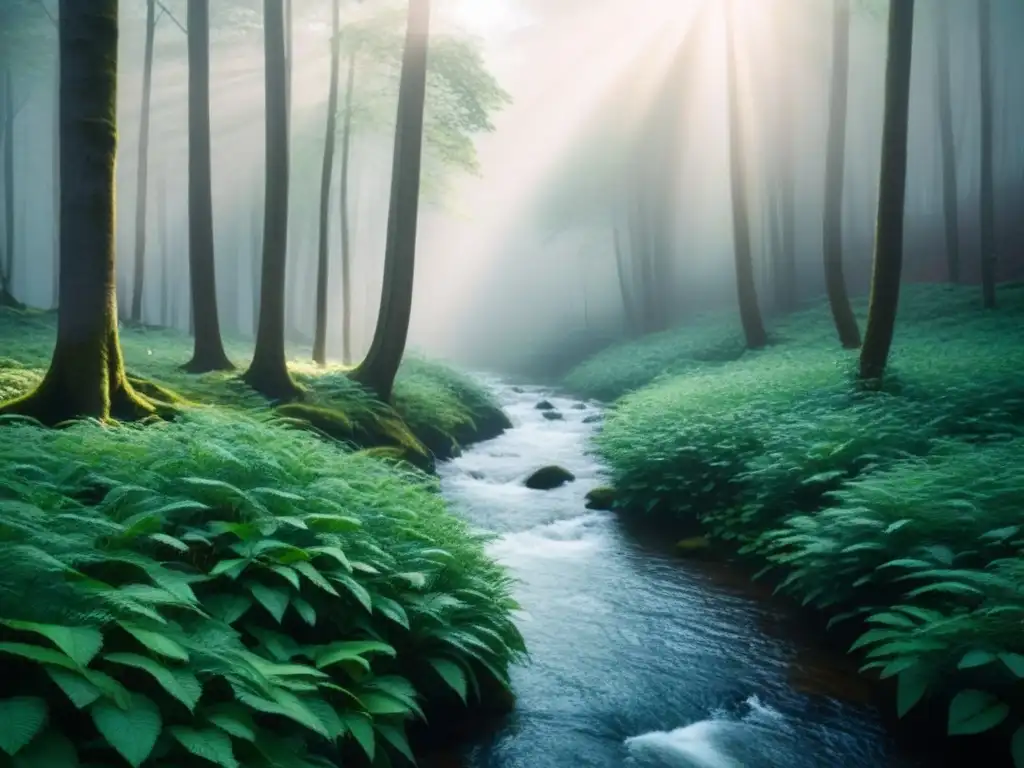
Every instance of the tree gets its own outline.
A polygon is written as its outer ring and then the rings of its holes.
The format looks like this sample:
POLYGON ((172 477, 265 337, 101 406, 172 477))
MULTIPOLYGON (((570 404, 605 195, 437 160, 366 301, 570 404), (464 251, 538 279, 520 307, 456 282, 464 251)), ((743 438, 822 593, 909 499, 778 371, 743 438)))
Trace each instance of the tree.
POLYGON ((875 252, 867 326, 860 356, 859 374, 862 380, 880 380, 884 374, 892 342, 899 298, 902 266, 910 87, 914 20, 914 0, 901 0, 889 3, 888 46, 885 80, 881 166, 877 207, 875 252))
POLYGON ((351 278, 351 231, 349 217, 348 185, 352 135, 353 111, 353 97, 355 82, 355 49, 347 56, 347 69, 340 169, 339 174, 339 193, 342 299, 342 362, 348 364, 351 360, 351 331, 352 321, 351 298, 352 293, 351 278))
POLYGON ((146 34, 144 56, 142 96, 137 171, 135 233, 135 260, 133 280, 133 290, 130 317, 133 323, 142 323, 142 301, 144 286, 146 247, 146 228, 148 185, 148 164, 150 113, 155 32, 157 19, 156 14, 156 0, 147 0, 146 34))
POLYGON ((993 160, 994 129, 993 120, 993 99, 992 94, 994 77, 991 50, 991 0, 978 0, 978 24, 980 68, 981 152, 980 213, 981 275, 984 308, 991 309, 996 307, 995 267, 996 263, 995 242, 995 204, 993 160))
POLYGON ((396 375, 404 353, 412 307, 418 210, 426 92, 430 18, 430 0, 410 0, 405 44, 401 67, 393 158, 392 177, 383 285, 377 324, 369 353, 351 374, 352 378, 375 393, 382 401, 390 400, 396 375))
POLYGON ((844 180, 849 60, 850 12, 850 0, 833 0, 833 40, 831 93, 827 144, 823 228, 824 269, 828 299, 840 342, 845 349, 857 349, 860 345, 860 332, 848 297, 843 265, 842 206, 844 180))
POLYGON ((953 123, 950 66, 950 51, 949 0, 938 0, 936 7, 937 21, 937 66, 939 121, 943 191, 944 228, 949 281, 953 283, 960 283, 960 257, 957 168, 953 123))
POLYGON ((727 88, 728 93, 730 174, 733 218, 734 249, 738 298, 741 321, 748 349, 760 349, 767 345, 767 336, 759 310, 753 265, 744 150, 744 141, 738 78, 738 68, 735 35, 735 0, 730 0, 727 10, 726 48, 727 88))
POLYGON ((264 218, 261 293, 256 341, 253 359, 243 378, 252 388, 271 399, 281 401, 293 399, 301 393, 288 371, 285 350, 285 285, 287 262, 289 175, 287 68, 285 37, 285 16, 282 0, 264 0, 264 26, 266 129, 266 186, 264 200, 264 218))
MULTIPOLYGON (((336 133, 340 47, 340 0, 332 0, 331 70, 328 97, 326 133, 320 194, 318 260, 318 268, 316 292, 316 313, 313 352, 313 360, 321 366, 326 364, 326 338, 327 332, 329 237, 330 231, 329 207, 336 133)), ((342 246, 347 256, 347 249, 342 246)))
POLYGON ((206 0, 188 0, 188 48, 189 94, 188 98, 189 166, 188 204, 189 208, 189 257, 194 345, 193 358, 183 366, 184 370, 194 373, 234 369, 223 348, 218 315, 214 253, 210 119, 210 89, 209 8, 206 0))
POLYGON ((133 419, 153 414, 157 406, 133 389, 125 372, 117 327, 115 259, 115 165, 117 148, 116 95, 118 48, 118 0, 60 0, 59 33, 61 79, 60 113, 61 143, 61 249, 60 294, 56 345, 48 371, 36 389, 0 408, 0 412, 27 415, 51 426, 78 417, 133 419))

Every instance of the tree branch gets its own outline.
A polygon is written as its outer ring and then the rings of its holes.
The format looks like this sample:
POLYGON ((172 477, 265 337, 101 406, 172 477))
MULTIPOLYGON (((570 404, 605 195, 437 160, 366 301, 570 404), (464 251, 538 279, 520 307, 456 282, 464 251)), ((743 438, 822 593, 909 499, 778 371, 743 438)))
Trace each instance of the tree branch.
POLYGON ((37 3, 51 22, 56 28, 57 25, 57 20, 53 14, 50 11, 43 0, 37 0, 37 3))
POLYGON ((156 3, 162 12, 162 15, 166 15, 179 29, 183 34, 187 35, 189 30, 180 22, 161 0, 156 0, 156 3))

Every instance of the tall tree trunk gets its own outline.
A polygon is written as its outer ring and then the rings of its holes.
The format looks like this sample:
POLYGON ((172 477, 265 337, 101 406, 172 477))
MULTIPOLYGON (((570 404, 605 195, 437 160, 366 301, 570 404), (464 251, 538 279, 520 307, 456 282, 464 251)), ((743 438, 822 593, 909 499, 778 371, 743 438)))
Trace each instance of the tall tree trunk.
POLYGON ((3 141, 4 167, 4 203, 6 263, 3 269, 4 285, 2 290, 9 295, 13 294, 13 289, 15 254, 15 221, 14 212, 15 190, 14 157, 14 130, 15 112, 13 100, 13 84, 12 65, 8 62, 4 75, 5 79, 4 96, 4 117, 5 123, 3 141))
POLYGON ((52 199, 53 219, 52 223, 53 261, 52 287, 53 297, 53 308, 58 308, 59 294, 60 248, 60 95, 60 67, 58 62, 55 66, 53 105, 53 114, 51 122, 52 134, 51 174, 52 180, 52 199))
POLYGON ((759 349, 767 345, 767 337, 758 304, 752 254, 750 226, 747 195, 744 141, 738 78, 738 67, 735 37, 735 0, 730 0, 726 11, 727 17, 726 44, 729 123, 730 175, 733 219, 734 248, 739 311, 748 349, 759 349))
POLYGON ((351 233, 348 193, 352 130, 352 113, 353 107, 356 55, 354 50, 348 54, 340 167, 339 190, 342 302, 342 362, 347 365, 352 362, 352 296, 351 273, 352 254, 350 249, 351 233))
POLYGON ((301 392, 288 373, 285 352, 285 303, 287 256, 289 181, 290 170, 288 136, 287 72, 284 11, 282 0, 264 0, 265 103, 266 123, 266 179, 259 321, 253 359, 243 378, 253 388, 273 400, 284 401, 297 397, 301 392))
POLYGON ((995 203, 993 161, 994 130, 993 121, 993 72, 991 50, 991 0, 978 0, 978 23, 980 67, 981 151, 980 208, 981 275, 984 308, 991 309, 996 307, 995 203))
POLYGON ((251 239, 252 249, 251 253, 252 319, 252 325, 251 330, 253 338, 257 337, 259 322, 261 281, 262 267, 262 222, 260 216, 261 203, 255 195, 251 212, 252 235, 251 239))
POLYGON ((157 192, 158 224, 159 229, 161 274, 160 285, 160 325, 165 327, 174 325, 170 314, 169 299, 170 286, 169 263, 170 256, 168 244, 167 189, 166 171, 161 176, 157 192))
POLYGON ((189 255, 194 341, 193 358, 182 367, 188 372, 199 373, 233 368, 224 350, 218 315, 214 251, 210 118, 210 90, 209 6, 206 0, 188 0, 188 31, 189 103, 188 107, 189 155, 189 255))
POLYGON ((777 309, 782 313, 794 311, 798 303, 797 267, 796 254, 797 243, 796 230, 796 154, 794 145, 796 132, 793 83, 795 75, 791 52, 784 50, 779 53, 779 65, 782 69, 780 80, 778 115, 775 126, 776 136, 777 167, 779 183, 779 210, 781 234, 780 258, 777 264, 775 288, 775 301, 777 309))
POLYGON ((331 70, 329 86, 325 142, 320 195, 318 259, 316 294, 316 313, 313 350, 313 360, 321 366, 326 365, 326 342, 328 318, 329 245, 330 227, 329 205, 333 174, 333 163, 336 135, 340 46, 340 0, 332 0, 332 23, 331 70))
POLYGON ((133 289, 130 319, 135 323, 142 323, 142 304, 145 281, 146 237, 146 226, 148 202, 148 158, 150 123, 150 112, 156 19, 156 0, 147 0, 147 12, 140 128, 138 152, 135 223, 135 261, 133 279, 133 289))
POLYGON ((848 297, 844 273, 843 256, 842 213, 845 161, 849 65, 850 0, 833 0, 833 47, 831 92, 827 146, 823 227, 824 269, 828 299, 840 342, 845 349, 857 349, 860 345, 860 331, 848 297))
POLYGON ((876 227, 875 251, 868 319, 860 359, 860 379, 865 380, 880 380, 884 374, 893 337, 899 298, 902 267, 910 86, 913 40, 914 0, 901 0, 889 4, 888 49, 885 78, 883 133, 876 227))
POLYGON ((626 257, 622 245, 622 240, 618 226, 614 222, 613 216, 612 233, 617 276, 623 308, 623 315, 627 334, 631 335, 637 332, 637 314, 634 297, 626 266, 626 257))
POLYGON ((371 390, 383 401, 390 400, 395 379, 405 350, 412 308, 423 129, 430 19, 430 0, 410 0, 405 45, 402 59, 393 160, 391 195, 381 301, 375 333, 367 356, 351 374, 354 379, 371 390))
POLYGON ((80 417, 129 419, 153 414, 155 405, 134 391, 125 373, 117 328, 115 245, 116 88, 118 49, 118 0, 60 0, 59 25, 60 66, 61 176, 64 182, 61 198, 61 260, 59 309, 56 344, 49 369, 38 387, 27 395, 2 407, 0 411, 31 416, 49 425, 80 417))
POLYGON ((949 0, 938 0, 936 9, 938 21, 937 36, 937 73, 939 120, 943 183, 944 228, 949 281, 955 284, 960 282, 960 256, 957 165, 953 123, 950 64, 950 51, 949 0))

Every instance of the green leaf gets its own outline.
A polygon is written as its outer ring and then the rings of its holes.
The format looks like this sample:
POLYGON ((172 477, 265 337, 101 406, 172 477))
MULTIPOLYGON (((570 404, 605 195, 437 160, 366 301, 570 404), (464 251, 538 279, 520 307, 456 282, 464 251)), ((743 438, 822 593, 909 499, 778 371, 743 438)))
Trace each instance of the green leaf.
POLYGON ((367 756, 370 762, 374 761, 376 743, 374 730, 371 718, 361 713, 347 712, 339 715, 347 730, 351 734, 367 756))
POLYGON ((237 558, 233 559, 228 559, 217 562, 210 571, 209 574, 212 578, 223 574, 232 580, 236 580, 250 563, 250 560, 242 558, 237 558))
POLYGON ((253 601, 248 595, 233 593, 220 593, 207 596, 203 601, 203 607, 211 616, 220 620, 229 625, 233 624, 244 616, 253 605, 253 601))
POLYGON ((103 633, 96 627, 70 627, 8 620, 1 623, 6 626, 17 631, 35 633, 47 638, 77 664, 86 667, 103 645, 103 633))
POLYGON ((374 594, 372 601, 373 609, 408 630, 410 627, 409 619, 407 613, 402 605, 393 599, 374 594))
MULTIPOLYGON (((317 668, 322 669, 343 661, 355 660, 362 661, 363 655, 382 654, 393 658, 397 655, 395 649, 390 645, 377 641, 342 641, 318 648, 315 655, 317 668)), ((369 664, 365 666, 369 671, 369 664)))
POLYGON ((290 596, 288 592, 282 589, 271 588, 257 582, 252 582, 247 585, 254 598, 259 602, 276 621, 280 625, 289 604, 290 596))
POLYGON ((448 659, 438 658, 430 658, 429 662, 435 670, 444 681, 460 698, 465 703, 467 699, 467 680, 462 668, 455 662, 448 659))
POLYGON ((1014 768, 1024 768, 1024 726, 1020 726, 1015 731, 1011 740, 1011 752, 1014 764, 1014 768))
POLYGON ((100 688, 77 672, 52 667, 47 665, 44 669, 56 685, 61 689, 76 708, 83 709, 98 699, 103 694, 100 688))
POLYGON ((897 715, 902 718, 920 701, 927 691, 931 678, 930 671, 919 665, 915 665, 902 670, 897 676, 897 715))
POLYGON ((12 761, 12 768, 78 768, 79 762, 75 747, 68 738, 58 731, 50 729, 35 739, 26 747, 19 751, 12 761))
POLYGON ((372 612, 372 598, 367 589, 357 582, 354 578, 347 574, 334 574, 331 578, 336 583, 340 584, 364 607, 367 612, 372 612))
POLYGON ((186 669, 169 669, 159 662, 147 657, 130 653, 114 653, 103 656, 105 661, 135 668, 147 672, 158 682, 165 691, 184 705, 189 711, 193 711, 202 694, 202 687, 197 677, 186 669))
POLYGON ((57 666, 69 670, 76 671, 81 668, 65 654, 59 651, 35 645, 20 643, 0 643, 0 653, 17 656, 37 663, 57 666))
POLYGON ((308 550, 313 556, 322 555, 333 559, 343 568, 348 572, 352 572, 353 567, 348 557, 340 547, 334 546, 319 546, 317 547, 312 547, 308 550))
POLYGON ((270 570, 282 577, 298 591, 300 588, 300 582, 299 577, 295 569, 289 566, 281 565, 271 565, 270 570))
POLYGON ((969 735, 982 733, 1000 724, 1009 715, 1010 707, 988 692, 973 689, 959 691, 950 703, 947 732, 951 735, 969 735))
POLYGON ((234 737, 245 741, 254 742, 256 738, 255 725, 248 710, 241 706, 231 703, 212 706, 206 714, 207 721, 234 737))
POLYGON ((172 659, 185 662, 189 661, 189 654, 181 645, 162 634, 141 628, 134 625, 121 622, 120 626, 146 648, 156 654, 172 659))
POLYGON ((1008 652, 998 653, 998 658, 1006 665, 1017 678, 1024 678, 1024 655, 1008 652))
POLYGON ((413 711, 407 704, 397 699, 382 693, 374 693, 370 693, 360 694, 359 698, 367 712, 373 715, 407 715, 413 711))
POLYGON ((973 650, 965 653, 958 664, 958 669, 963 670, 983 666, 992 662, 996 661, 997 658, 995 654, 986 651, 978 650, 973 650))
POLYGON ((189 550, 188 545, 182 541, 167 534, 161 533, 155 533, 150 535, 150 538, 155 542, 163 544, 180 552, 188 554, 189 550))
POLYGON ((226 768, 238 768, 239 764, 234 756, 230 737, 225 732, 215 729, 205 729, 201 730, 179 726, 174 726, 169 729, 172 736, 188 751, 198 757, 226 768))
POLYGON ((8 699, 0 699, 0 749, 8 755, 14 755, 31 742, 46 724, 48 712, 45 700, 38 697, 16 697, 8 699))
POLYGON ((136 768, 141 765, 152 752, 162 728, 162 719, 158 707, 149 699, 136 693, 132 698, 130 709, 125 711, 104 700, 97 701, 89 710, 98 731, 112 748, 116 750, 128 763, 136 768))
POLYGON ((397 751, 410 763, 415 765, 416 761, 409 744, 403 727, 394 725, 382 724, 376 725, 376 731, 397 751))
POLYGON ((337 592, 334 588, 316 567, 312 563, 306 562, 295 563, 295 569, 301 574, 311 581, 316 586, 334 596, 338 596, 337 592))
POLYGON ((395 573, 395 578, 403 580, 412 588, 416 590, 421 590, 425 588, 428 580, 426 574, 419 572, 395 573))
POLYGON ((881 612, 883 613, 874 614, 868 617, 867 621, 871 623, 891 626, 912 628, 917 626, 914 622, 906 616, 902 614, 890 612, 881 612))
POLYGON ((291 604, 304 622, 310 626, 315 626, 317 619, 316 611, 310 603, 300 597, 292 597, 291 604))

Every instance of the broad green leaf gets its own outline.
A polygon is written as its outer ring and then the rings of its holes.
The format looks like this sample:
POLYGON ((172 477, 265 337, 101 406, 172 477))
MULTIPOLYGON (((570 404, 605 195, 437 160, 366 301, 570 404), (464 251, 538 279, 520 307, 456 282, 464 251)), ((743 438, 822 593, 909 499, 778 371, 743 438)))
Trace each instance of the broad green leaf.
POLYGON ((393 599, 374 594, 372 601, 374 610, 380 613, 406 629, 410 627, 408 616, 403 606, 393 599))
POLYGON ((253 601, 248 595, 233 593, 220 593, 205 597, 203 601, 203 607, 209 615, 220 620, 229 625, 233 624, 244 616, 253 605, 253 601))
POLYGON ((364 655, 382 654, 393 658, 397 655, 395 649, 390 645, 377 641, 342 641, 318 648, 315 656, 317 667, 322 669, 341 662, 357 659, 361 661, 364 655))
POLYGON ((347 556, 341 548, 336 546, 318 546, 309 548, 309 551, 314 557, 318 555, 329 557, 339 564, 342 568, 351 573, 353 569, 352 564, 347 556))
POLYGON ((112 748, 116 750, 128 763, 136 768, 141 765, 152 752, 162 728, 162 719, 158 707, 149 699, 136 693, 132 698, 130 709, 125 711, 104 700, 97 701, 89 710, 98 731, 112 748))
POLYGON ((434 669, 451 689, 458 694, 465 704, 467 697, 467 682, 465 674, 460 665, 455 662, 448 659, 438 658, 432 658, 428 661, 434 669))
POLYGON ((250 563, 250 560, 242 558, 228 559, 217 562, 208 574, 212 577, 223 575, 227 576, 229 579, 236 580, 250 563))
POLYGON ((348 731, 353 737, 367 756, 370 762, 374 760, 376 748, 376 742, 374 730, 371 718, 361 713, 346 712, 339 716, 348 731))
POLYGON ((899 627, 913 628, 917 626, 912 620, 905 615, 892 612, 883 612, 868 616, 867 621, 871 623, 899 627))
POLYGON ((992 662, 996 661, 997 658, 995 654, 986 651, 978 650, 973 650, 965 653, 958 664, 958 668, 962 670, 983 666, 992 662))
POLYGON ((53 681, 65 694, 77 709, 83 709, 98 699, 103 694, 99 687, 79 673, 46 665, 45 670, 53 681))
POLYGON ((295 569, 316 586, 332 595, 336 596, 339 594, 318 569, 312 563, 306 562, 295 563, 295 569))
POLYGON ((367 612, 372 612, 372 598, 367 589, 357 582, 354 578, 347 574, 342 573, 332 574, 332 580, 336 583, 341 585, 364 607, 367 612))
POLYGON ((373 715, 409 715, 413 710, 407 704, 391 696, 381 693, 374 693, 370 693, 360 694, 359 698, 367 712, 373 715))
POLYGON ((188 751, 198 757, 226 768, 238 768, 239 764, 234 755, 230 736, 218 729, 196 729, 179 726, 174 726, 169 729, 172 736, 188 751))
POLYGON ((78 768, 79 764, 77 753, 75 748, 71 741, 60 732, 51 728, 37 737, 17 754, 12 761, 12 768, 78 768))
POLYGON ((255 726, 248 710, 237 704, 229 703, 211 707, 206 713, 206 719, 212 724, 234 737, 246 741, 253 742, 256 738, 255 726))
POLYGON ((291 600, 291 605, 296 611, 305 623, 311 626, 316 626, 317 618, 316 612, 312 605, 300 597, 294 596, 291 600))
POLYGON ((270 566, 270 570, 282 577, 292 586, 298 591, 300 588, 300 582, 298 574, 294 568, 286 565, 275 565, 270 566))
POLYGON ((183 553, 189 553, 189 546, 181 540, 164 533, 155 533, 150 535, 151 539, 156 542, 172 548, 183 553))
POLYGON ((998 654, 998 657, 1011 671, 1018 678, 1024 678, 1024 655, 1013 653, 1005 652, 998 654))
POLYGON ((2 622, 5 626, 18 631, 38 634, 48 639, 76 663, 82 666, 87 666, 103 645, 103 633, 96 627, 70 627, 8 620, 2 622))
POLYGON ((920 665, 914 665, 903 670, 897 675, 897 713, 899 717, 905 716, 924 696, 931 680, 931 673, 920 665))
POLYGON ((0 643, 0 653, 17 656, 37 663, 51 665, 74 671, 78 671, 80 667, 63 652, 52 649, 34 645, 21 643, 6 643, 0 643))
POLYGON ((22 696, 8 699, 0 699, 0 749, 8 755, 14 755, 31 742, 42 730, 47 721, 48 711, 46 702, 43 698, 22 696))
POLYGON ((286 590, 269 587, 257 582, 252 582, 247 585, 254 598, 266 609, 279 625, 282 621, 289 604, 290 595, 286 590))
POLYGON ((988 692, 973 689, 959 691, 950 703, 947 732, 951 735, 968 735, 982 733, 1000 724, 1009 715, 1010 707, 988 692))
POLYGON ((415 764, 416 761, 409 744, 403 727, 394 725, 384 724, 378 724, 375 729, 383 738, 411 764, 415 764))
POLYGON ((174 660, 187 662, 189 658, 188 652, 179 644, 165 635, 122 622, 120 626, 146 648, 154 653, 174 660))
POLYGON ((132 667, 146 672, 152 676, 166 692, 183 704, 189 711, 193 711, 202 694, 202 687, 195 675, 185 669, 170 669, 154 659, 136 654, 128 653, 114 653, 103 656, 106 662, 132 667))

